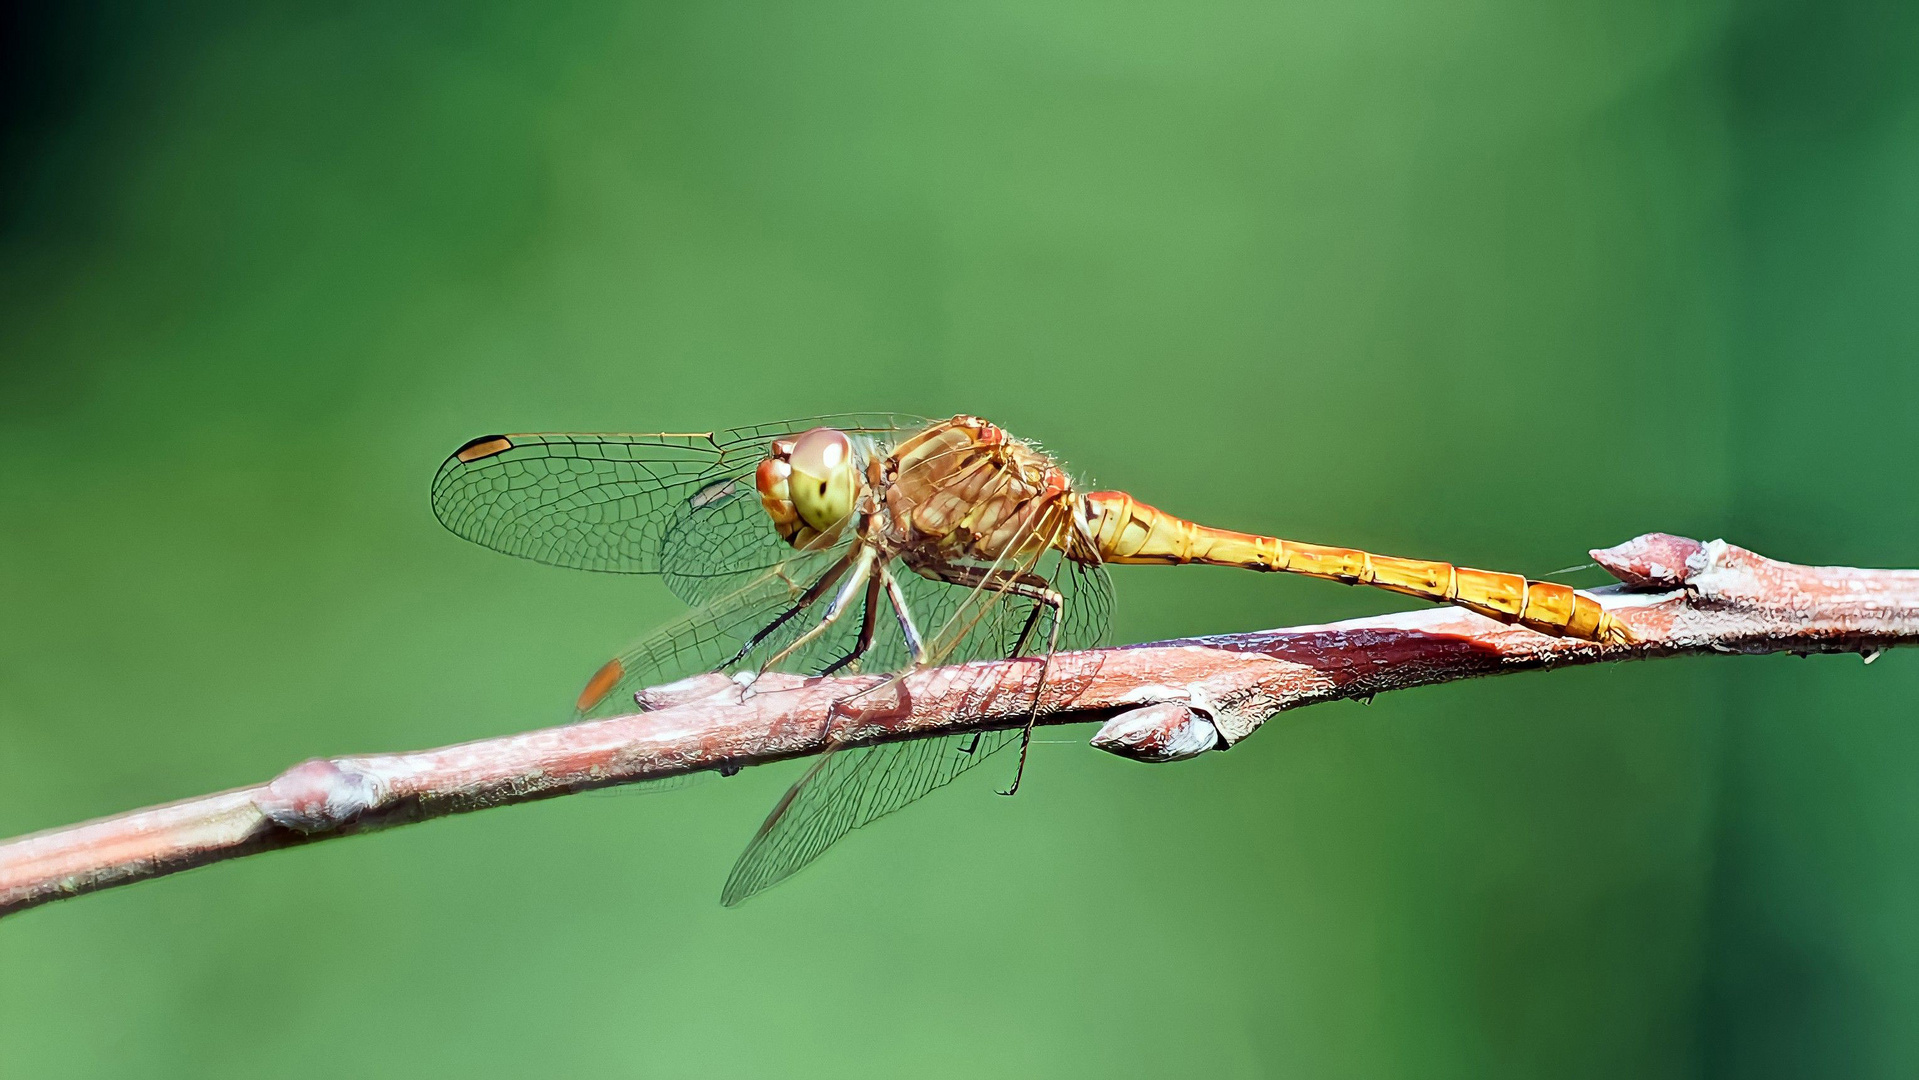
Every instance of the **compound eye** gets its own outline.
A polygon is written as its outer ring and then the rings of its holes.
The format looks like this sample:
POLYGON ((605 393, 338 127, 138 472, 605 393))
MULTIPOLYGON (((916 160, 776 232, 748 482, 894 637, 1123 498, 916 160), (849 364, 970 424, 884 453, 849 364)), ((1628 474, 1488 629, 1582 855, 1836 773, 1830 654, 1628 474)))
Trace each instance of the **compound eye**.
POLYGON ((846 434, 836 429, 821 427, 804 432, 793 441, 789 461, 794 472, 823 482, 851 464, 853 452, 851 441, 846 434))
POLYGON ((789 464, 788 496, 802 521, 823 533, 838 527, 853 515, 859 487, 857 468, 850 439, 841 431, 829 428, 816 428, 801 434, 794 442, 789 464))

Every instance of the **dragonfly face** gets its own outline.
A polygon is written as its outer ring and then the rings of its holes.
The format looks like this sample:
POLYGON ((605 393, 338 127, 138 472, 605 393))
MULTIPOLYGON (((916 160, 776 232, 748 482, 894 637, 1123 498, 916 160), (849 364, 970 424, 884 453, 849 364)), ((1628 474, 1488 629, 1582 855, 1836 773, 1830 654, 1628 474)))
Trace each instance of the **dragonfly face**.
POLYGON ((774 440, 769 453, 756 470, 756 485, 762 505, 781 537, 798 549, 811 550, 835 540, 858 508, 863 488, 859 462, 850 436, 838 429, 817 426, 791 439, 774 440))

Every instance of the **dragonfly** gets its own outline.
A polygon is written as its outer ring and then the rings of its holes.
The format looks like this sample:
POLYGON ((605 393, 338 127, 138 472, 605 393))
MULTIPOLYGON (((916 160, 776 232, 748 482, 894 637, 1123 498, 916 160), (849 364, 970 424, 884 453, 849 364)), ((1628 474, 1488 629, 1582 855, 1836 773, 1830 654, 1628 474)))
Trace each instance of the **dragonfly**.
MULTIPOLYGON (((1120 491, 1082 491, 1053 455, 986 420, 965 414, 941 420, 885 413, 836 415, 694 433, 488 435, 465 443, 441 465, 430 490, 435 515, 453 533, 498 551, 548 564, 600 572, 656 575, 692 609, 600 667, 575 700, 578 719, 634 713, 641 690, 706 672, 829 675, 845 671, 900 673, 972 660, 1035 657, 1048 664, 1055 653, 1098 645, 1111 621, 1110 564, 1210 565, 1299 574, 1451 604, 1548 635, 1624 645, 1631 634, 1593 599, 1561 583, 1214 528, 1165 512, 1120 491)), ((790 876, 852 831, 944 785, 1018 739, 1022 750, 1009 795, 1019 788, 1040 696, 1024 728, 827 749, 776 805, 735 864, 721 896, 728 907, 790 876)))

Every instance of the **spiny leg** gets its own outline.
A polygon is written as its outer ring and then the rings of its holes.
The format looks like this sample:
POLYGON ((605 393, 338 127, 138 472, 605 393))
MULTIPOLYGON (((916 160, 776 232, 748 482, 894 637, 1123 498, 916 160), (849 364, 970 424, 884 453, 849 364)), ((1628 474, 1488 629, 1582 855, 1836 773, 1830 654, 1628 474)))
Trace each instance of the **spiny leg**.
MULTIPOLYGON (((1057 642, 1049 642, 1049 649, 1042 662, 1041 675, 1022 735, 1021 750, 1015 780, 1010 789, 999 793, 1009 796, 1017 792, 1022 776, 1031 734, 1032 726, 1048 672, 1051 652, 1057 642)), ((1024 654, 1041 613, 1049 606, 1042 601, 1035 603, 1029 613, 1010 655, 1016 657, 1024 654)), ((1059 621, 1057 617, 1053 620, 1055 631, 1059 621)), ((975 734, 975 746, 979 737, 975 734)))
MULTIPOLYGON (((837 704, 845 705, 874 692, 896 685, 908 672, 924 669, 927 665, 927 655, 922 637, 913 619, 905 595, 896 578, 886 564, 880 563, 876 573, 877 579, 883 586, 887 600, 896 618, 909 658, 909 664, 905 670, 893 673, 891 677, 865 689, 854 692, 837 704)), ((829 745, 828 753, 834 748, 829 745)))
MULTIPOLYGON (((860 641, 853 654, 840 663, 858 655, 870 646, 876 609, 874 586, 881 586, 897 620, 911 660, 909 671, 925 667, 926 657, 923 642, 913 620, 903 591, 886 563, 879 562, 869 585, 860 641)), ((768 830, 807 783, 824 768, 827 762, 842 746, 840 742, 828 740, 816 761, 785 795, 762 826, 762 834, 768 830)), ((905 675, 902 671, 868 689, 855 692, 836 704, 836 708, 883 687, 894 685, 905 675)), ((830 731, 833 710, 828 710, 822 737, 830 731)), ((830 674, 834 668, 829 668, 821 674, 830 674)))
POLYGON ((1053 654, 1056 650, 1063 619, 1064 600, 1045 577, 1031 572, 1015 572, 963 566, 942 568, 940 579, 957 585, 977 587, 983 584, 1035 601, 1010 655, 1017 657, 1025 652, 1042 611, 1051 612, 1048 646, 1042 658, 1040 675, 1022 732, 1021 748, 1015 779, 1011 787, 999 794, 1010 796, 1016 793, 1021 783, 1039 707, 1042 700, 1053 654))
MULTIPOLYGON (((851 755, 835 753, 854 744, 826 737, 817 760, 771 811, 728 880, 726 903, 734 902, 796 870, 845 833, 915 799, 976 764, 980 757, 957 756, 954 741, 938 740, 931 744, 895 742, 878 744, 851 755), (937 746, 948 756, 925 752, 937 746)), ((985 646, 992 637, 967 638, 983 614, 992 610, 1007 591, 1003 586, 984 596, 984 583, 972 598, 972 618, 965 610, 942 617, 939 631, 926 639, 913 667, 878 680, 850 697, 901 685, 913 673, 945 660, 976 655, 975 646, 985 646)), ((910 623, 927 612, 902 600, 896 610, 909 643, 921 637, 910 623)), ((1002 744, 1003 735, 988 741, 975 735, 975 754, 1002 744)), ((1053 647, 1077 636, 1063 623, 1053 647)), ((930 611, 943 612, 949 591, 942 590, 930 611)), ((894 569, 882 556, 876 571, 885 575, 894 569)), ((1016 575, 1014 567, 992 579, 998 584, 1016 575)), ((931 567, 923 568, 913 567, 928 578, 937 578, 931 567)), ((1004 656, 1004 639, 998 650, 977 650, 1004 656)), ((845 698, 830 711, 840 713, 845 698)), ((1103 605, 1096 603, 1092 610, 1103 613, 1103 605)))
POLYGON ((1015 655, 1022 650, 1043 606, 1051 611, 1051 622, 1047 647, 1042 660, 1040 675, 1022 733, 1019 758, 1014 782, 1009 789, 1000 793, 1007 796, 1016 795, 1021 783, 1039 707, 1050 670, 1050 664, 1057 647, 1062 623, 1063 599, 1058 592, 1048 588, 1034 597, 1036 604, 1020 637, 1020 648, 1015 655))
POLYGON ((760 674, 772 669, 789 656, 803 648, 828 630, 839 619, 872 572, 876 556, 872 548, 862 546, 858 551, 848 576, 819 622, 782 649, 760 666, 760 674))
POLYGON ((915 668, 923 666, 925 658, 925 648, 922 637, 913 620, 903 591, 889 567, 881 566, 878 574, 884 586, 887 598, 897 620, 908 654, 911 666, 915 668))
MULTIPOLYGON (((977 605, 978 611, 959 633, 963 637, 996 601, 1010 590, 1025 596, 1027 591, 1011 587, 1021 583, 1039 588, 1048 587, 1045 579, 1025 571, 1001 568, 1007 553, 1022 548, 1035 538, 1050 519, 1043 514, 1031 512, 1028 523, 1000 556, 987 566, 955 564, 919 568, 919 572, 930 578, 970 588, 972 593, 961 606, 962 613, 990 583, 998 586, 996 595, 977 605)), ((889 594, 914 661, 908 667, 886 680, 849 695, 841 704, 851 702, 874 692, 896 686, 911 672, 923 671, 946 654, 945 648, 938 657, 930 654, 912 621, 904 596, 889 574, 889 594)), ((946 636, 961 612, 955 612, 940 629, 937 637, 950 648, 954 640, 946 636)), ((1050 501, 1048 509, 1057 510, 1059 504, 1050 501)))
MULTIPOLYGON (((1011 656, 1018 656, 1024 653, 1030 641, 1032 632, 1037 623, 1042 607, 1048 606, 1044 600, 1039 600, 1029 614, 1016 641, 1011 656)), ((1047 588, 1047 584, 1043 583, 1038 586, 1042 589, 1047 588)))
POLYGON ((849 653, 822 669, 820 676, 829 676, 846 667, 862 656, 872 645, 883 584, 882 576, 873 576, 868 582, 864 600, 861 627, 855 643, 849 653))
POLYGON ((850 552, 847 556, 834 564, 803 592, 793 605, 752 635, 733 656, 716 667, 714 672, 722 672, 741 661, 772 634, 824 594, 846 571, 856 558, 858 552, 850 552))

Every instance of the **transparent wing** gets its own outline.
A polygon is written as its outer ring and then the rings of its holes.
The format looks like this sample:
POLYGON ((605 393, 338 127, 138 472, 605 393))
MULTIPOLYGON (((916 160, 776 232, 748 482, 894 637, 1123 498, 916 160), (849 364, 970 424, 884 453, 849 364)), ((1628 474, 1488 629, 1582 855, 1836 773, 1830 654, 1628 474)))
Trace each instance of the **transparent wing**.
MULTIPOLYGON (((1035 599, 987 586, 976 589, 942 583, 930 583, 940 596, 936 608, 942 616, 929 621, 929 652, 939 664, 957 664, 973 660, 1044 655, 1049 639, 1049 615, 1035 599)), ((1075 563, 1050 547, 1015 572, 1041 580, 1062 598, 1057 650, 1067 651, 1096 647, 1110 625, 1114 597, 1111 579, 1102 565, 1075 563)))
MULTIPOLYGON (((844 543, 832 551, 790 555, 786 562, 754 575, 741 584, 661 626, 606 663, 591 677, 575 702, 576 722, 628 714, 638 711, 638 691, 720 669, 735 670, 745 665, 731 662, 753 635, 799 603, 808 586, 835 566, 850 545, 844 543)), ((710 770, 604 788, 592 793, 607 796, 648 794, 681 789, 710 781, 718 774, 710 770)), ((754 658, 770 654, 765 648, 751 651, 754 658)), ((791 669, 795 663, 781 663, 780 669, 791 669)), ((778 639, 783 642, 791 639, 790 631, 778 639)))
MULTIPOLYGON (((822 552, 792 553, 783 563, 751 575, 735 587, 654 630, 601 667, 583 689, 576 702, 577 718, 584 720, 632 713, 637 710, 636 692, 711 671, 753 670, 819 620, 832 597, 831 588, 803 605, 808 590, 842 561, 851 543, 846 542, 822 552), (755 648, 746 648, 751 639, 783 616, 787 619, 755 648)), ((822 664, 820 642, 783 660, 776 669, 798 673, 814 673, 822 664)), ((837 644, 845 632, 837 627, 824 637, 837 644)))
MULTIPOLYGON (((847 556, 852 542, 846 541, 821 552, 794 553, 789 547, 787 560, 734 583, 735 587, 654 630, 601 666, 578 696, 575 719, 596 719, 635 712, 637 691, 703 673, 754 671, 822 620, 836 592, 838 583, 807 598, 808 590, 847 556), (748 644, 781 617, 785 620, 749 648, 748 644)), ((940 654, 947 663, 1005 655, 1030 613, 1031 602, 1015 595, 998 604, 972 590, 905 572, 898 579, 914 617, 933 627, 955 624, 971 607, 984 607, 988 614, 940 654)), ((770 670, 812 675, 852 654, 868 613, 864 595, 819 638, 777 662, 770 670)), ((882 598, 872 613, 873 633, 870 645, 845 671, 894 672, 910 665, 910 651, 890 605, 882 598)))
MULTIPOLYGON (((770 439, 826 421, 844 429, 898 432, 923 422, 914 418, 882 429, 838 418, 750 428, 732 440, 752 450, 735 472, 708 470, 659 484, 659 491, 673 490, 671 512, 624 518, 658 528, 658 541, 643 540, 623 568, 665 573, 669 584, 700 606, 645 638, 603 667, 580 697, 579 714, 584 719, 631 712, 637 690, 707 671, 757 669, 820 621, 839 586, 815 587, 845 559, 850 541, 824 552, 797 553, 780 542, 765 522, 749 477, 770 439)), ((850 749, 822 756, 818 768, 789 794, 740 860, 725 890, 731 904, 792 874, 847 832, 905 805, 949 781, 1018 737, 1017 729, 850 749)), ((929 662, 947 663, 1043 652, 1051 638, 1051 609, 1003 588, 933 580, 895 566, 906 604, 928 646, 929 662)), ((777 664, 777 670, 811 674, 831 668, 890 672, 905 669, 912 659, 889 602, 868 592, 836 624, 777 664), (870 644, 850 665, 864 629, 870 625, 870 644)), ((1082 648, 1098 642, 1110 616, 1111 588, 1103 570, 1063 560, 1055 549, 1043 548, 1017 565, 990 568, 1017 578, 1037 575, 1063 596, 1058 637, 1060 648, 1082 648)), ((943 687, 960 704, 991 693, 992 687, 943 687)), ((473 447, 490 458, 505 452, 483 442, 473 447)), ((527 500, 546 514, 549 502, 527 500)))
MULTIPOLYGON (((730 906, 793 875, 847 833, 903 807, 945 784, 1021 737, 1018 727, 992 731, 885 743, 827 753, 782 799, 738 860, 724 888, 721 903, 730 906)), ((1008 656, 1026 632, 1024 656, 1043 653, 1049 639, 1045 615, 1026 633, 1036 602, 1026 597, 930 581, 911 575, 918 584, 906 585, 909 605, 932 615, 931 625, 943 627, 951 639, 939 661, 946 664, 1008 656)), ((1045 577, 1064 599, 1058 641, 1061 650, 1095 646, 1109 623, 1112 601, 1111 583, 1102 567, 1077 564, 1055 555, 1045 577)), ((1001 687, 996 679, 992 685, 968 686, 963 682, 938 688, 941 697, 960 704, 988 696, 1001 687)), ((987 677, 960 669, 953 672, 954 680, 987 677)))
MULTIPOLYGON (((753 635, 798 605, 808 588, 846 556, 850 543, 829 551, 800 554, 653 631, 604 665, 579 696, 577 719, 588 720, 634 712, 637 691, 706 672, 753 670, 821 619, 833 590, 824 591, 753 648, 740 654, 753 635)), ((932 791, 1018 738, 1017 729, 845 750, 834 757, 871 761, 842 780, 838 766, 809 785, 820 790, 799 809, 805 813, 815 802, 851 801, 865 811, 847 816, 824 806, 813 813, 824 821, 840 819, 833 827, 822 827, 797 848, 818 847, 760 888, 792 873, 841 835, 932 791)), ((1067 600, 1060 641, 1063 649, 1093 647, 1101 637, 1110 617, 1112 591, 1103 569, 1064 562, 1047 572, 1067 600)), ((985 605, 984 615, 945 652, 945 664, 1010 655, 1035 606, 1027 597, 1008 596, 985 605)), ((930 627, 957 627, 988 594, 906 572, 899 580, 910 611, 930 627)), ((865 616, 864 600, 818 641, 778 663, 776 670, 813 675, 852 651, 865 616)), ((846 670, 892 672, 907 668, 911 657, 893 612, 882 597, 869 649, 846 670)), ((708 773, 609 788, 609 793, 642 793, 683 787, 708 773)), ((1036 653, 1047 643, 1042 617, 1025 652, 1036 653)), ((971 688, 959 686, 954 693, 963 701, 971 688)))
POLYGON ((927 426, 928 420, 901 414, 846 414, 798 419, 715 432, 680 434, 523 434, 488 436, 468 442, 445 461, 434 478, 430 496, 436 516, 453 533, 495 550, 549 564, 604 572, 668 574, 668 585, 699 592, 699 600, 726 590, 684 584, 771 566, 791 553, 758 511, 752 476, 771 441, 817 426, 836 426, 882 450, 901 435, 927 426))

